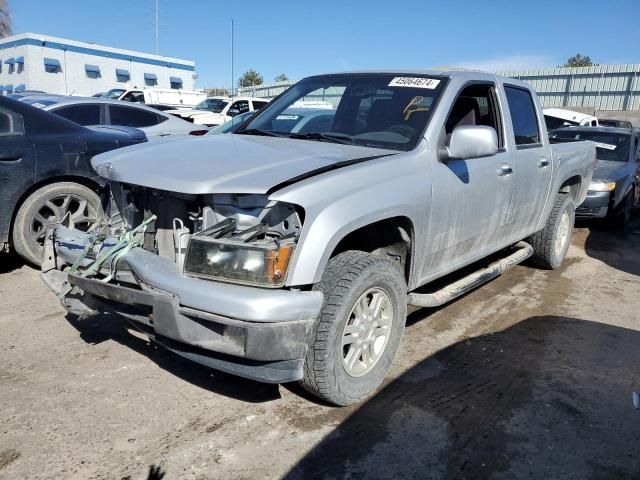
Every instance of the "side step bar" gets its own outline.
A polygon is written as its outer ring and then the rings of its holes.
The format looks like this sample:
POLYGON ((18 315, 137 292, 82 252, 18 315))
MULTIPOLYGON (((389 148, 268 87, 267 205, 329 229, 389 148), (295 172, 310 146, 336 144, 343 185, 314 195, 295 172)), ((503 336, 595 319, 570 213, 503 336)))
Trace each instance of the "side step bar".
POLYGON ((516 251, 505 258, 496 261, 487 267, 472 273, 463 278, 452 283, 435 292, 426 294, 412 293, 408 294, 408 304, 420 307, 436 307, 444 304, 497 277, 533 255, 533 247, 525 242, 522 241, 515 245, 516 251))

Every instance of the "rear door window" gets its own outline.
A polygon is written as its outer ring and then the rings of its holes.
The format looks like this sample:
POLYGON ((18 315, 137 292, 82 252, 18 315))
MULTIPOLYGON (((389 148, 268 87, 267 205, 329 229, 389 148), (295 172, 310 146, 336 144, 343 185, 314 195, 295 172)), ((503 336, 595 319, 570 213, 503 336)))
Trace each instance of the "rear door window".
POLYGON ((101 125, 100 104, 83 104, 81 105, 73 105, 65 106, 52 110, 52 112, 71 121, 84 126, 95 125, 101 125))
POLYGON ((110 124, 115 125, 126 126, 138 128, 148 127, 159 124, 166 119, 153 112, 151 112, 138 108, 126 106, 113 105, 109 105, 110 117, 110 124))
POLYGON ((505 86, 505 91, 510 112, 515 138, 515 142, 517 146, 532 145, 541 144, 541 139, 534 102, 529 91, 525 89, 516 87, 505 86))
POLYGON ((249 106, 249 102, 245 100, 240 100, 236 102, 230 107, 230 110, 235 109, 233 110, 237 110, 239 114, 240 114, 244 113, 250 110, 249 106))

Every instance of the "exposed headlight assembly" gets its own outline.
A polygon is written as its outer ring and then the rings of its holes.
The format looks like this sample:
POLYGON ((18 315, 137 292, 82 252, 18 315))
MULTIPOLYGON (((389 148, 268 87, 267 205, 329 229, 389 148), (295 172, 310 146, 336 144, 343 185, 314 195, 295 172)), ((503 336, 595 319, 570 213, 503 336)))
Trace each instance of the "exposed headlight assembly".
POLYGON ((592 181, 589 186, 589 191, 602 192, 609 192, 614 190, 617 183, 613 182, 593 181, 592 181))
POLYGON ((280 287, 284 284, 289 263, 295 248, 296 235, 280 237, 268 238, 264 237, 267 227, 263 223, 239 232, 235 232, 236 221, 228 219, 191 237, 186 255, 184 266, 184 274, 229 282, 266 287, 280 287), (256 240, 259 236, 263 239, 256 240))

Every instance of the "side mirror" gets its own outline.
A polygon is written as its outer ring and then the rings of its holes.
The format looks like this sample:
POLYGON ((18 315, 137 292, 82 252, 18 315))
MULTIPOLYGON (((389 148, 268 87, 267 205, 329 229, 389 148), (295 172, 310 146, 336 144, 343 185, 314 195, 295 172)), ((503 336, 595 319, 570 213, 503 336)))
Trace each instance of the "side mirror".
POLYGON ((238 109, 230 109, 229 111, 228 109, 227 115, 231 117, 235 117, 236 116, 240 113, 238 109))
POLYGON ((494 128, 486 126, 468 125, 458 127, 453 130, 449 144, 442 153, 442 159, 445 161, 449 159, 459 159, 463 160, 496 155, 498 148, 498 143, 497 134, 494 128))

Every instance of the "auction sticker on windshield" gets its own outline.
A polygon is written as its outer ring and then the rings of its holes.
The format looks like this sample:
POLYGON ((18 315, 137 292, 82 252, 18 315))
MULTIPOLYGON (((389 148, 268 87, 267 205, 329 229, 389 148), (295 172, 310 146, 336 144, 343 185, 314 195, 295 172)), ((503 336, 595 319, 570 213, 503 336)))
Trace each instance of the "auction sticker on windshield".
POLYGON ((440 80, 430 78, 418 77, 396 77, 387 85, 390 87, 404 87, 421 88, 433 90, 440 84, 440 80))
POLYGON ((608 150, 614 150, 618 147, 615 145, 614 145, 598 142, 594 142, 596 147, 601 148, 608 150))

